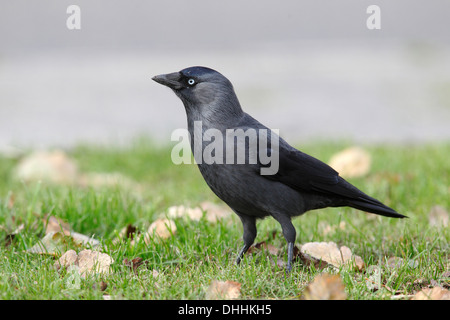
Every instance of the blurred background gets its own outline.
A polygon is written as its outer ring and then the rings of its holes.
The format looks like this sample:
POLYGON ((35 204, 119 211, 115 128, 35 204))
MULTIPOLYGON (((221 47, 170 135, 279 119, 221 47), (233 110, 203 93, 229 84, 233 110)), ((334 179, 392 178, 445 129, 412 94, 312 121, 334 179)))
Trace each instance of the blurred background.
POLYGON ((422 1, 415 0, 377 1, 354 0, 286 1, 251 0, 247 1, 173 0, 169 1, 61 0, 32 1, 18 0, 1 0, 0 21, 0 151, 24 147, 43 148, 51 146, 68 147, 81 142, 122 143, 141 135, 150 136, 158 143, 169 144, 172 130, 186 127, 185 111, 180 100, 168 89, 151 81, 152 75, 177 71, 188 66, 201 65, 216 69, 231 80, 244 109, 271 128, 281 129, 279 134, 293 144, 312 139, 346 139, 359 142, 412 143, 448 140, 450 135, 450 2, 446 0, 422 1), (368 17, 367 6, 377 4, 381 10, 381 30, 369 30, 366 25, 368 17), (81 30, 68 30, 66 22, 70 15, 65 11, 73 3, 81 8, 81 30))

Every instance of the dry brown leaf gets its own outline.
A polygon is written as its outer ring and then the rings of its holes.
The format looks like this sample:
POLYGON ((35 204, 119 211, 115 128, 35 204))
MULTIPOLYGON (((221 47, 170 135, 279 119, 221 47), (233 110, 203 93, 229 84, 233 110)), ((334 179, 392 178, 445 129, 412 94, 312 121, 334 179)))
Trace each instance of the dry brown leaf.
POLYGON ((133 226, 132 224, 128 224, 126 227, 122 228, 120 232, 119 233, 119 240, 124 239, 129 239, 133 240, 138 233, 139 233, 137 227, 133 226))
POLYGON ((81 245, 85 245, 85 246, 89 245, 91 247, 95 247, 99 245, 100 243, 100 241, 91 237, 72 231, 70 234, 71 238, 76 242, 81 245))
POLYGON ((61 150, 50 151, 52 152, 42 151, 35 152, 22 159, 18 165, 15 172, 17 178, 26 182, 33 181, 46 181, 51 183, 64 184, 72 184, 76 182, 78 177, 78 168, 75 162, 61 150))
POLYGON ((138 231, 137 227, 136 227, 131 224, 129 224, 121 231, 120 236, 121 236, 126 239, 130 239, 133 240, 135 236, 135 235, 138 231))
POLYGON ((139 241, 140 237, 140 232, 137 227, 131 224, 126 225, 128 226, 122 228, 117 237, 113 239, 113 243, 116 244, 124 240, 129 239, 130 239, 130 244, 133 245, 139 241))
POLYGON ((228 281, 220 281, 214 280, 206 290, 206 300, 218 300, 222 299, 227 300, 234 299, 238 299, 240 296, 241 283, 236 282, 227 280, 228 281))
POLYGON ((449 214, 444 207, 440 206, 441 205, 437 205, 433 206, 429 213, 429 223, 431 226, 440 227, 447 227, 449 224, 449 214))
POLYGON ((118 186, 137 191, 141 191, 141 186, 136 182, 120 173, 116 172, 104 173, 87 173, 81 174, 75 161, 68 156, 63 150, 56 150, 54 151, 38 151, 30 154, 22 159, 16 168, 15 175, 18 179, 28 182, 33 181, 45 181, 50 183, 72 185, 77 185, 83 187, 92 187, 96 188, 105 187, 116 187, 118 186))
POLYGON ((83 278, 90 274, 97 273, 101 273, 105 274, 110 272, 110 266, 114 261, 110 256, 104 253, 97 251, 93 251, 89 249, 79 251, 78 256, 74 250, 69 250, 62 255, 55 263, 55 266, 58 270, 63 267, 67 269, 76 270, 81 276, 83 278))
POLYGON ((86 277, 87 274, 94 273, 109 273, 110 269, 110 265, 115 261, 107 254, 97 251, 93 251, 89 249, 85 249, 78 253, 78 265, 80 269, 79 271, 82 277, 86 277))
POLYGON ((317 259, 305 253, 301 252, 301 250, 296 246, 294 246, 293 259, 295 260, 299 259, 302 263, 303 265, 308 266, 313 265, 317 269, 322 269, 328 266, 328 263, 319 259, 317 259))
POLYGON ((78 265, 78 256, 74 249, 73 251, 72 249, 67 251, 55 262, 55 266, 58 271, 61 267, 67 268, 72 265, 78 265))
POLYGON ((252 253, 256 251, 257 250, 262 250, 262 249, 266 250, 271 254, 276 255, 279 253, 280 249, 271 244, 268 244, 264 241, 252 245, 248 250, 248 253, 252 253))
POLYGON ((21 232, 24 228, 24 224, 20 224, 15 230, 9 234, 6 235, 4 239, 4 246, 6 247, 11 245, 16 235, 21 232))
POLYGON ((131 260, 131 261, 126 258, 123 260, 123 264, 128 267, 132 269, 135 273, 137 272, 137 268, 144 263, 144 261, 141 257, 137 257, 131 260))
POLYGON ((66 235, 61 232, 50 232, 40 240, 33 246, 27 250, 27 252, 39 254, 43 254, 58 255, 63 252, 69 247, 78 247, 81 245, 75 242, 71 236, 66 235))
POLYGON ((369 153, 363 149, 359 147, 350 147, 332 156, 328 164, 337 171, 341 176, 345 178, 360 177, 366 175, 370 171, 371 163, 371 157, 369 153))
POLYGON ((47 234, 51 232, 61 232, 61 231, 66 235, 70 235, 70 225, 62 220, 62 219, 52 216, 50 216, 45 222, 44 224, 45 228, 45 234, 47 234))
POLYGON ((345 265, 353 263, 360 272, 364 267, 364 263, 361 257, 352 254, 351 250, 345 246, 338 248, 337 244, 333 242, 311 242, 302 245, 300 249, 302 253, 309 255, 316 259, 324 261, 338 268, 345 265))
POLYGON ((108 286, 107 283, 102 280, 101 279, 100 283, 95 283, 92 285, 92 289, 102 291, 102 292, 106 290, 108 286))
POLYGON ((230 209, 224 206, 216 204, 211 202, 206 201, 201 203, 200 202, 200 206, 206 213, 206 218, 209 222, 213 223, 217 222, 217 220, 225 218, 230 216, 232 214, 231 213, 230 209))
POLYGON ((89 245, 93 247, 97 246, 101 243, 97 240, 92 238, 85 235, 74 232, 73 231, 67 234, 61 231, 57 232, 53 231, 49 231, 46 235, 27 251, 31 253, 43 254, 58 255, 64 252, 70 248, 79 248, 84 245, 89 245))
POLYGON ((177 229, 175 224, 174 221, 166 218, 161 218, 156 220, 149 226, 149 227, 147 232, 144 237, 144 240, 146 244, 150 244, 150 239, 156 236, 157 238, 162 239, 167 239, 171 237, 176 231, 177 229))
POLYGON ((307 300, 344 300, 348 297, 345 291, 345 287, 341 279, 338 275, 331 275, 327 273, 323 273, 315 277, 312 283, 309 284, 303 293, 303 298, 307 300))
POLYGON ((204 212, 206 218, 209 222, 213 223, 217 222, 218 219, 222 219, 231 215, 231 211, 222 205, 218 205, 208 201, 203 202, 197 207, 192 208, 181 205, 179 206, 172 206, 168 208, 167 213, 167 217, 172 219, 179 218, 187 218, 195 221, 199 221, 203 216, 204 212))
POLYGON ((61 219, 53 216, 51 216, 43 223, 46 229, 45 233, 47 234, 52 233, 56 233, 60 232, 69 237, 75 242, 79 245, 86 245, 88 244, 95 247, 101 243, 99 241, 91 237, 72 231, 69 224, 65 222, 61 219))
POLYGON ((435 287, 431 289, 430 288, 426 288, 415 294, 412 300, 450 300, 450 291, 439 287, 435 287))
POLYGON ((89 173, 82 174, 79 178, 77 182, 81 187, 106 188, 116 187, 118 186, 122 188, 139 191, 141 188, 141 186, 130 178, 118 172, 102 173, 96 173, 93 172, 89 173))
POLYGON ((202 217, 203 213, 202 209, 198 207, 194 208, 186 207, 182 205, 178 206, 173 206, 169 207, 167 213, 167 217, 172 219, 179 218, 188 218, 195 221, 199 221, 202 217))

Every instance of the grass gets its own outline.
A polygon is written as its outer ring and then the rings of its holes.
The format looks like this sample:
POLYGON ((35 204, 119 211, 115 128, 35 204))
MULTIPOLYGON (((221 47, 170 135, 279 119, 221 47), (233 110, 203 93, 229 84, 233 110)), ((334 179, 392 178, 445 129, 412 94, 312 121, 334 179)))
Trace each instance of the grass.
MULTIPOLYGON (((102 299, 105 294, 117 299, 203 299, 207 288, 212 280, 231 280, 241 283, 241 299, 297 299, 310 281, 323 270, 296 262, 292 273, 286 277, 283 267, 276 266, 273 261, 286 259, 285 252, 286 245, 279 225, 272 219, 259 220, 257 241, 264 241, 282 249, 276 258, 264 250, 247 255, 238 268, 234 263, 237 252, 242 245, 242 225, 235 215, 213 224, 205 219, 196 222, 176 218, 177 233, 165 241, 153 241, 147 245, 142 240, 132 245, 130 240, 114 241, 119 231, 130 223, 142 231, 170 206, 183 204, 194 206, 205 200, 220 203, 207 186, 194 165, 174 165, 170 160, 170 147, 156 147, 146 139, 139 139, 126 148, 90 145, 81 145, 67 152, 77 162, 81 172, 119 172, 140 184, 139 190, 123 187, 100 188, 54 185, 43 182, 25 183, 14 179, 14 170, 19 160, 0 156, 0 239, 5 239, 19 225, 24 224, 24 229, 15 236, 11 244, 4 240, 0 246, 0 299, 102 299), (67 270, 57 271, 54 266, 55 257, 25 252, 44 236, 44 220, 45 215, 54 215, 69 223, 73 230, 100 239, 102 251, 114 258, 110 275, 98 275, 82 280, 77 290, 70 287, 71 275, 67 270), (131 259, 140 257, 146 261, 135 273, 123 263, 124 258, 131 259), (107 286, 105 290, 100 289, 102 280, 107 286)), ((344 282, 348 299, 390 299, 392 295, 410 295, 431 284, 448 286, 450 229, 430 226, 428 214, 434 205, 440 205, 449 210, 450 166, 450 143, 422 145, 368 145, 364 147, 372 154, 372 169, 370 175, 349 181, 409 217, 403 220, 391 219, 367 214, 348 208, 329 208, 310 212, 294 220, 298 244, 314 241, 331 241, 348 247, 365 261, 367 268, 362 273, 351 269, 334 270, 330 268, 325 271, 339 274, 344 282), (396 269, 385 264, 389 257, 398 257, 407 262, 396 269), (380 286, 375 288, 366 284, 376 270, 380 286)), ((348 144, 320 142, 303 145, 302 150, 325 161, 348 144)))

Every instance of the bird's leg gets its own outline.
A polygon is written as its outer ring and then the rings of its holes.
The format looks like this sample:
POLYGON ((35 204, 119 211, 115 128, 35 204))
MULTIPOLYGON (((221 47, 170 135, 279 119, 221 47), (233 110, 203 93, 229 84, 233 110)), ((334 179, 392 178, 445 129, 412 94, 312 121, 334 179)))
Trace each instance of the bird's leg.
POLYGON ((292 269, 293 253, 294 243, 292 242, 288 242, 288 258, 286 270, 286 273, 290 273, 292 269))
POLYGON ((236 260, 236 265, 239 265, 241 261, 241 260, 246 252, 247 252, 251 245, 250 243, 250 245, 244 244, 243 248, 241 250, 238 255, 237 259, 236 260))
POLYGON ((239 264, 245 253, 246 253, 253 243, 257 233, 256 225, 256 221, 254 217, 249 216, 240 214, 238 213, 243 225, 243 237, 244 245, 240 252, 236 260, 236 264, 239 265, 239 264))
POLYGON ((273 215, 274 218, 280 223, 282 228, 283 234, 288 244, 288 257, 286 269, 286 273, 290 273, 292 269, 293 252, 296 235, 296 231, 295 228, 292 223, 290 218, 286 215, 280 214, 282 215, 273 215))

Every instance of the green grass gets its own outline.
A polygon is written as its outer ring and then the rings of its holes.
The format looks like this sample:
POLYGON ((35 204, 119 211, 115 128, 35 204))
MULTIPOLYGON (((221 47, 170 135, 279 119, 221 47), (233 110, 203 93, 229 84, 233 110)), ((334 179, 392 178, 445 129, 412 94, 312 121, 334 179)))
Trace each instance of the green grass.
MULTIPOLYGON (((0 299, 102 299, 103 295, 127 299, 203 299, 211 280, 231 280, 241 283, 241 299, 295 299, 300 297, 305 287, 321 270, 295 262, 293 272, 286 277, 283 267, 279 267, 272 261, 285 260, 285 245, 280 226, 272 219, 259 220, 257 242, 264 241, 283 249, 277 258, 264 250, 246 255, 239 267, 234 264, 237 252, 241 246, 242 227, 238 218, 233 215, 217 223, 176 219, 177 233, 166 241, 154 241, 147 245, 142 240, 133 245, 129 241, 113 242, 119 231, 128 224, 132 224, 142 231, 171 205, 184 205, 194 206, 205 200, 220 203, 207 186, 195 165, 173 165, 170 159, 170 147, 156 147, 146 139, 139 139, 126 148, 91 145, 81 145, 69 151, 69 155, 76 160, 82 172, 119 172, 140 184, 139 190, 122 187, 100 188, 53 185, 44 182, 24 183, 14 179, 13 171, 19 160, 0 157, 0 239, 5 239, 17 226, 24 224, 24 230, 17 234, 9 246, 4 240, 0 246, 0 299), (58 217, 69 223, 73 230, 100 239, 102 251, 109 254, 114 260, 111 274, 94 276, 81 281, 79 289, 70 288, 70 274, 65 270, 57 271, 54 267, 55 257, 25 252, 44 236, 44 217, 49 214, 58 217), (141 257, 146 261, 135 273, 121 261, 141 257), (104 291, 98 289, 102 280, 107 286, 104 291)), ((449 282, 444 273, 449 271, 450 229, 429 226, 428 212, 436 204, 450 210, 450 143, 423 145, 370 145, 364 146, 372 155, 372 168, 370 174, 362 178, 349 180, 358 187, 409 217, 401 220, 369 215, 350 208, 331 208, 313 211, 294 219, 298 244, 314 241, 331 241, 348 247, 365 261, 367 267, 372 266, 380 269, 381 288, 374 290, 367 286, 366 281, 373 267, 361 272, 349 269, 334 270, 330 268, 325 271, 339 274, 344 282, 349 299, 388 299, 394 294, 410 295, 434 282, 447 287, 449 282), (388 258, 396 256, 409 262, 397 268, 388 267, 385 262, 388 258), (332 232, 324 232, 326 226, 331 226, 332 232), (338 228, 340 223, 345 223, 345 229, 338 228)), ((318 142, 301 146, 301 150, 326 161, 335 153, 350 144, 318 142)))

